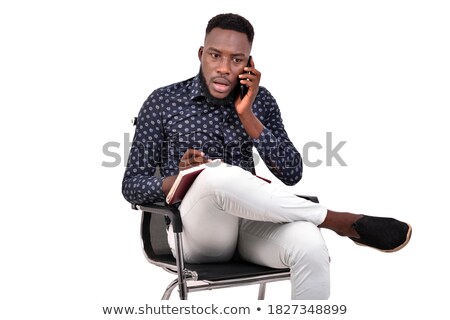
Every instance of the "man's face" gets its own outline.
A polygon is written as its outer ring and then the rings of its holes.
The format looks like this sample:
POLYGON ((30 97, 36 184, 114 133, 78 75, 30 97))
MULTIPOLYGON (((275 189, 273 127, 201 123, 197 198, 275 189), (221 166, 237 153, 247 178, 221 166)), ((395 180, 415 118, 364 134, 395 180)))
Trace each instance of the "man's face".
POLYGON ((230 30, 226 30, 218 28, 214 28, 205 38, 204 47, 200 48, 199 53, 199 58, 201 62, 201 67, 206 83, 208 90, 213 97, 219 99, 223 99, 230 95, 230 94, 238 83, 238 75, 242 73, 244 68, 247 64, 251 49, 251 45, 248 40, 246 34, 230 30))

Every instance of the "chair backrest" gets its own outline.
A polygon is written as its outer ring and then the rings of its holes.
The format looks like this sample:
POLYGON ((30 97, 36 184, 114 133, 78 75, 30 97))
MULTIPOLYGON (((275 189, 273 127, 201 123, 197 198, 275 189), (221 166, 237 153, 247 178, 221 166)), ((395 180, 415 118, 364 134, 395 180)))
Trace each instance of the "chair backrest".
POLYGON ((174 260, 172 254, 171 250, 168 243, 167 237, 166 226, 167 226, 165 217, 161 215, 157 214, 153 214, 148 212, 142 212, 141 232, 141 236, 143 244, 143 248, 148 259, 152 262, 165 261, 165 262, 174 260))

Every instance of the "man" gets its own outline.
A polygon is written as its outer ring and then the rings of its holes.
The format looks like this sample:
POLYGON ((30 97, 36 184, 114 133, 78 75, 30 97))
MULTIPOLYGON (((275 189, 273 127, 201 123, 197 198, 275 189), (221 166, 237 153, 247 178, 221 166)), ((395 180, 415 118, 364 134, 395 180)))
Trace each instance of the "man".
MULTIPOLYGON (((388 252, 397 251, 407 244, 411 235, 411 227, 407 224, 391 218, 373 217, 329 210, 322 205, 302 199, 256 177, 251 173, 253 169, 252 148, 255 147, 262 159, 273 174, 287 185, 294 185, 302 178, 302 159, 290 140, 284 128, 277 103, 267 89, 259 86, 261 75, 250 55, 254 34, 252 25, 243 17, 233 14, 221 14, 209 20, 203 46, 199 48, 200 72, 193 78, 155 90, 144 103, 139 114, 138 123, 123 182, 123 195, 129 202, 139 204, 163 201, 180 170, 208 162, 215 158, 222 159, 223 164, 208 167, 197 178, 179 206, 184 228, 183 237, 185 260, 192 263, 225 261, 231 259, 237 248, 240 258, 273 268, 291 268, 291 299, 328 299, 330 290, 329 255, 320 228, 327 228, 360 244, 388 252), (160 168, 161 177, 155 176, 156 167, 160 168), (240 96, 246 87, 247 93, 240 96)), ((173 234, 168 229, 169 242, 173 249, 173 234)))

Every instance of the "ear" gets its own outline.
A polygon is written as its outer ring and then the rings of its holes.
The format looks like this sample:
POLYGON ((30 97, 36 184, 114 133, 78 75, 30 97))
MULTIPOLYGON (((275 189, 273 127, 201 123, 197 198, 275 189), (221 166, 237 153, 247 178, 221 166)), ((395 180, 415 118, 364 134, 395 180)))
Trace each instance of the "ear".
POLYGON ((202 46, 201 46, 198 51, 198 57, 201 62, 201 60, 202 56, 204 47, 202 46))

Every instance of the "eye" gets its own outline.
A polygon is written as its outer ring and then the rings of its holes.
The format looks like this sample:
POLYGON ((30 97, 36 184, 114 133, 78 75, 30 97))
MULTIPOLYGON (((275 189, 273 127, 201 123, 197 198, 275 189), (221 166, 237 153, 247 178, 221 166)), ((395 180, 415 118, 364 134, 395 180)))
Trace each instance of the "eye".
POLYGON ((210 55, 213 59, 217 59, 221 56, 219 54, 215 53, 210 53, 210 55))
POLYGON ((233 62, 239 64, 244 60, 240 58, 233 58, 233 62))

